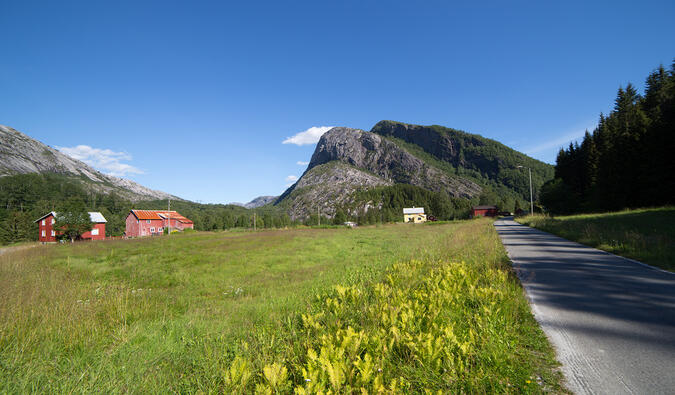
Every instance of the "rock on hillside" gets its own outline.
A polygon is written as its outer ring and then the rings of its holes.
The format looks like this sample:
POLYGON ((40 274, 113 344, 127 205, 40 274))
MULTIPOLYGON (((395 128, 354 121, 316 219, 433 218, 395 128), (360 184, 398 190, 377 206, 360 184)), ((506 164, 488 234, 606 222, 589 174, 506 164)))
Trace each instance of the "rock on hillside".
POLYGON ((260 207, 271 203, 275 201, 279 196, 260 196, 256 198, 247 203, 242 205, 242 206, 250 209, 260 207))
POLYGON ((415 185, 434 192, 445 192, 454 197, 469 198, 479 195, 482 189, 479 185, 469 180, 451 176, 419 159, 393 143, 376 134, 357 129, 342 127, 336 127, 324 134, 318 143, 307 170, 298 182, 281 195, 275 204, 285 206, 293 219, 305 217, 320 207, 322 215, 330 217, 335 213, 335 207, 352 203, 352 194, 358 189, 389 185, 400 183, 415 185))
POLYGON ((0 125, 0 177, 16 174, 35 173, 55 173, 72 176, 86 185, 94 191, 105 193, 114 192, 130 200, 181 199, 167 193, 147 188, 132 181, 104 174, 94 169, 81 161, 72 158, 10 127, 0 125))
POLYGON ((324 134, 320 140, 311 159, 308 169, 332 161, 339 161, 370 172, 390 183, 401 183, 415 185, 431 191, 438 192, 445 191, 452 197, 469 198, 479 195, 482 189, 478 184, 462 178, 449 176, 439 169, 429 165, 400 147, 376 134, 357 129, 336 127, 324 134))
POLYGON ((371 129, 372 133, 387 137, 392 137, 417 146, 427 153, 439 160, 447 163, 458 169, 467 169, 480 174, 485 178, 498 182, 510 188, 520 189, 524 193, 523 177, 513 175, 517 166, 522 165, 532 169, 534 183, 540 185, 553 177, 553 166, 529 157, 497 141, 473 134, 454 129, 436 125, 429 126, 415 125, 392 121, 380 121, 371 129))
POLYGON ((322 216, 332 217, 335 213, 336 207, 353 203, 352 195, 357 189, 380 186, 393 185, 392 181, 384 179, 340 161, 332 161, 317 165, 307 170, 299 180, 283 194, 279 198, 275 204, 280 204, 288 213, 292 220, 306 218, 311 214, 315 214, 319 208, 322 216))

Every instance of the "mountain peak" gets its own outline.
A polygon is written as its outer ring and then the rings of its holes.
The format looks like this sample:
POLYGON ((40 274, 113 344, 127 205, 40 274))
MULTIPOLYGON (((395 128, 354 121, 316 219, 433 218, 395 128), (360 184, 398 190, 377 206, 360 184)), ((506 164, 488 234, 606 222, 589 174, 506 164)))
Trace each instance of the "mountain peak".
POLYGON ((279 197, 277 196, 260 196, 253 199, 249 202, 245 204, 242 204, 242 206, 251 209, 251 208, 255 208, 263 206, 273 202, 279 197))
POLYGON ((36 173, 55 173, 70 176, 87 185, 90 189, 100 192, 107 193, 114 192, 131 200, 142 200, 165 199, 169 198, 178 200, 182 199, 164 192, 150 189, 130 180, 103 174, 90 166, 32 138, 17 130, 5 125, 0 125, 0 156, 2 160, 0 164, 0 177, 17 174, 36 173))

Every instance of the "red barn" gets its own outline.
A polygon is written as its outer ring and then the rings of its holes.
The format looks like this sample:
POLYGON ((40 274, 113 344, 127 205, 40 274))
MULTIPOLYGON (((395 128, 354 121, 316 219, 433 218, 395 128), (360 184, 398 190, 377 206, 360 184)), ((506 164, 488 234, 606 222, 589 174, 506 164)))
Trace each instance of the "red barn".
POLYGON ((172 230, 194 229, 194 222, 175 211, 157 210, 131 210, 126 219, 126 230, 125 235, 128 237, 139 237, 157 235, 163 234, 163 230, 169 225, 172 230))
POLYGON ((495 206, 484 205, 482 206, 474 206, 472 209, 472 218, 479 217, 479 216, 490 217, 496 217, 498 214, 497 207, 495 206))
MULTIPOLYGON (((54 228, 55 218, 59 215, 55 212, 51 212, 35 221, 39 223, 39 241, 44 243, 49 242, 57 242, 56 236, 60 234, 59 230, 54 228)), ((92 229, 84 233, 80 237, 81 239, 90 240, 105 240, 105 225, 107 221, 100 212, 89 212, 90 220, 94 225, 92 229)))

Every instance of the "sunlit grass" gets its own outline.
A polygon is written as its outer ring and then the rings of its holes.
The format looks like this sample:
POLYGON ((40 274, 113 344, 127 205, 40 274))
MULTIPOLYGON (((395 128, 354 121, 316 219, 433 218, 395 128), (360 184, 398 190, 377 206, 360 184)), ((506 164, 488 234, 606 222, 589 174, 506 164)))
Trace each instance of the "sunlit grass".
POLYGON ((542 216, 530 216, 518 218, 518 222, 597 248, 669 270, 675 272, 675 207, 665 207, 633 210, 627 210, 616 212, 554 217, 542 216))
POLYGON ((494 391, 517 392, 559 388, 551 348, 533 320, 516 279, 510 273, 503 249, 488 219, 431 226, 394 225, 354 229, 311 229, 249 233, 196 233, 162 238, 46 246, 0 255, 0 392, 142 392, 247 392, 276 388, 285 392, 308 386, 303 369, 316 378, 307 390, 338 388, 343 392, 360 387, 420 391, 425 388, 458 391, 494 391), (322 347, 341 346, 360 333, 369 340, 349 349, 349 358, 341 358, 342 379, 318 380, 330 375, 322 363, 312 362, 310 348, 321 358, 322 347), (429 335, 441 342, 440 359, 412 353, 413 347, 422 347, 429 335), (400 343, 388 345, 394 325, 401 334, 400 343), (392 321, 382 322, 385 309, 392 321), (458 344, 447 333, 450 325, 458 344), (312 326, 309 320, 314 319, 321 327, 312 326), (344 298, 355 291, 359 297, 344 298))

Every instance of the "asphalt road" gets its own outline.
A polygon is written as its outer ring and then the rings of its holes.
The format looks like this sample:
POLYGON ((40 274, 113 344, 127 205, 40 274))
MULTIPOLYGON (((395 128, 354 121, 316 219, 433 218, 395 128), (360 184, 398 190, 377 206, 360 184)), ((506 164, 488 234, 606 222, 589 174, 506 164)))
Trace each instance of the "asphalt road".
POLYGON ((576 393, 619 394, 627 393, 644 394, 675 394, 675 274, 665 273, 630 261, 517 223, 510 219, 496 221, 495 226, 526 291, 536 318, 554 346, 569 388, 576 393))

